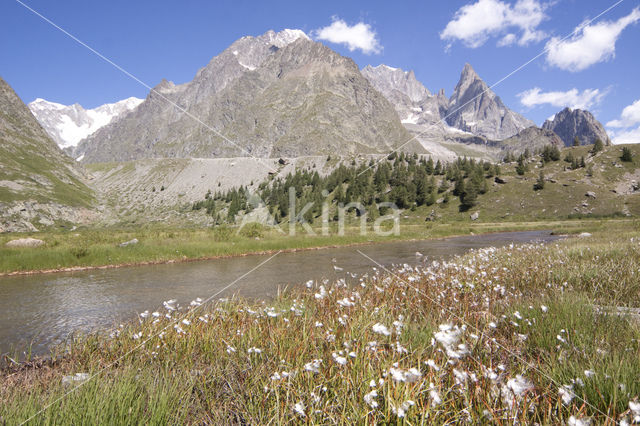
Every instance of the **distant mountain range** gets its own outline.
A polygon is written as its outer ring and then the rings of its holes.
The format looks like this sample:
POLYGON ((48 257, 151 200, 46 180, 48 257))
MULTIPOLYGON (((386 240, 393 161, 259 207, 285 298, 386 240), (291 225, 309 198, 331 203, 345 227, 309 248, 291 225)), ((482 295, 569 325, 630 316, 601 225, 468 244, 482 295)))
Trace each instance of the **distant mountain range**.
POLYGON ((115 103, 105 104, 96 108, 87 110, 77 103, 69 106, 47 101, 39 98, 28 104, 28 107, 46 131, 61 148, 75 147, 79 142, 107 124, 136 108, 144 100, 133 97, 115 103))
MULTIPOLYGON (((519 134, 536 125, 531 121, 509 109, 467 63, 450 98, 446 98, 444 89, 432 94, 411 72, 384 65, 359 69, 353 61, 312 40, 301 30, 284 30, 279 32, 270 31, 258 37, 247 36, 238 40, 198 71, 192 81, 180 85, 164 80, 151 91, 145 100, 133 98, 85 111, 80 105, 65 106, 38 99, 30 104, 31 111, 59 145, 68 149, 75 157, 87 162, 125 161, 146 158, 212 158, 246 156, 267 157, 292 157, 323 154, 348 155, 386 153, 400 146, 407 152, 435 153, 450 142, 515 151, 559 141, 548 132, 528 131, 519 138, 519 134)), ((556 133, 565 144, 576 136, 584 143, 592 143, 596 137, 609 141, 603 127, 588 111, 575 110, 569 114, 559 112, 553 122, 545 123, 544 128, 556 133)))

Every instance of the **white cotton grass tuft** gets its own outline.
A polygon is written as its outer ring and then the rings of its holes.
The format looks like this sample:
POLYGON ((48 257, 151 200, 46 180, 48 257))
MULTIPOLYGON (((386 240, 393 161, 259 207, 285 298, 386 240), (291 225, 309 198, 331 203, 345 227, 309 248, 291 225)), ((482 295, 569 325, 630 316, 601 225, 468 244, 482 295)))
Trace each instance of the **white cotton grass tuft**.
POLYGON ((440 405, 442 402, 442 400, 433 383, 429 383, 429 396, 431 400, 433 405, 436 406, 440 405))
POLYGON ((372 328, 375 333, 380 334, 387 336, 390 336, 391 332, 390 331, 386 326, 380 323, 376 323, 372 328))
POLYGON ((319 371, 322 361, 322 359, 314 359, 314 360, 308 363, 306 363, 304 367, 306 371, 308 371, 314 373, 319 373, 319 371))
POLYGON ((306 415, 305 410, 306 408, 303 402, 300 401, 295 404, 293 409, 296 414, 304 418, 306 415))
POLYGON ((379 405, 376 399, 378 396, 378 394, 376 390, 372 390, 372 391, 368 393, 364 396, 364 400, 370 407, 374 409, 378 407, 379 405))
POLYGON ((404 401, 399 407, 395 407, 395 406, 391 404, 391 409, 394 414, 398 417, 400 418, 404 418, 405 417, 407 412, 411 406, 415 405, 415 402, 411 400, 404 401))
POLYGON ((592 423, 592 419, 588 417, 576 418, 578 417, 572 416, 571 416, 568 421, 567 425, 570 426, 590 426, 592 423))
POLYGON ((561 397, 564 405, 569 405, 575 397, 576 396, 573 389, 573 385, 564 385, 560 387, 558 392, 560 397, 561 397))
POLYGON ((347 364, 347 358, 338 354, 334 352, 332 355, 333 358, 336 363, 343 366, 347 364))

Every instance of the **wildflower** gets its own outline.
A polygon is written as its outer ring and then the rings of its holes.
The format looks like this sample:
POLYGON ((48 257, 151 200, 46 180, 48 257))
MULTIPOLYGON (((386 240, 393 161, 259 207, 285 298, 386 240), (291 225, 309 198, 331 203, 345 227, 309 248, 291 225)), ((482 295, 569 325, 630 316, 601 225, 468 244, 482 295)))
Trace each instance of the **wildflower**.
POLYGON ((171 300, 163 302, 163 306, 169 311, 174 311, 176 310, 176 306, 177 300, 173 299, 171 299, 171 300))
POLYGON ((189 325, 192 323, 188 320, 186 319, 183 319, 182 322, 183 324, 188 326, 189 325))
POLYGON ((262 350, 258 348, 254 347, 252 347, 248 349, 248 353, 250 354, 254 353, 258 354, 262 353, 262 350))
POLYGON ((228 344, 226 350, 228 354, 231 354, 236 352, 236 349, 233 347, 229 345, 228 344))
POLYGON ((576 396, 573 390, 573 385, 564 385, 560 387, 558 392, 563 401, 563 404, 568 405, 571 403, 571 402, 575 397, 576 396))
POLYGON ((306 371, 308 371, 314 373, 319 373, 320 364, 322 363, 322 359, 314 359, 314 360, 308 363, 306 363, 304 367, 306 371))
POLYGON ((461 335, 461 331, 457 327, 455 328, 449 324, 444 324, 439 326, 440 331, 434 334, 435 339, 442 344, 445 348, 450 347, 456 344, 460 339, 461 335))
POLYGON ((367 393, 364 397, 364 401, 372 408, 377 408, 379 404, 378 403, 375 399, 376 397, 377 399, 378 394, 376 390, 372 390, 371 392, 367 393))
POLYGON ((375 380, 372 379, 369 384, 370 387, 376 387, 376 383, 375 380))
POLYGON ((417 382, 422 376, 422 373, 418 369, 414 368, 410 368, 409 370, 405 371, 401 369, 397 368, 390 368, 389 372, 391 375, 393 380, 398 382, 413 383, 417 382))
POLYGON ((345 297, 337 302, 341 307, 350 307, 355 306, 355 302, 354 302, 348 299, 350 298, 345 297))
POLYGON ((340 365, 346 365, 347 361, 347 359, 346 358, 335 353, 333 353, 332 356, 335 362, 339 364, 340 365))
POLYGON ((390 330, 385 326, 383 324, 377 323, 373 326, 373 332, 387 336, 388 336, 391 334, 390 330))
POLYGON ((587 378, 591 378, 591 377, 595 376, 595 372, 592 370, 585 370, 584 373, 587 378))
POLYGON ((201 305, 203 301, 202 299, 198 297, 194 300, 190 302, 190 306, 194 307, 195 306, 199 306, 201 305))
POLYGON ((541 309, 543 313, 549 312, 548 311, 548 307, 544 305, 541 305, 541 309))
POLYGON ((322 327, 323 327, 323 323, 318 321, 315 322, 315 327, 319 328, 322 327))
POLYGON ((570 426, 588 426, 592 424, 591 418, 587 417, 579 418, 574 417, 576 416, 571 416, 569 419, 567 424, 570 426))
POLYGON ((310 280, 305 283, 305 286, 310 289, 311 287, 312 289, 314 281, 310 280))
POLYGON ((138 333, 134 333, 132 337, 134 340, 138 340, 138 339, 142 338, 143 334, 144 333, 140 332, 138 333))
POLYGON ((294 406, 294 410, 296 414, 300 415, 302 417, 306 417, 305 408, 306 408, 303 402, 297 402, 294 406))
POLYGON ((351 351, 348 355, 353 358, 356 358, 357 356, 357 354, 356 353, 352 351, 352 353, 351 351))
POLYGON ((159 318, 161 314, 158 312, 156 311, 152 313, 152 316, 155 318, 159 318))
POLYGON ((406 413, 411 406, 415 405, 415 402, 411 400, 406 400, 408 401, 403 402, 401 406, 397 408, 395 406, 391 405, 392 412, 398 416, 400 418, 404 418, 406 414, 406 413))
POLYGON ((514 314, 514 315, 518 320, 522 320, 523 318, 521 314, 520 315, 519 311, 516 311, 514 314))
POLYGON ((511 379, 507 381, 507 386, 515 395, 519 396, 523 394, 528 391, 532 390, 534 387, 531 381, 521 375, 517 375, 515 379, 511 379))
POLYGON ((433 405, 437 406, 441 404, 442 400, 439 394, 435 388, 433 383, 429 383, 429 395, 432 401, 433 405))
POLYGON ((436 364, 434 360, 430 359, 426 361, 426 364, 430 367, 437 372, 438 371, 440 370, 440 367, 436 364))
POLYGON ((207 323, 208 323, 208 319, 205 317, 201 316, 197 318, 202 322, 207 323))
POLYGON ((314 294, 315 299, 316 299, 320 300, 325 298, 327 295, 327 293, 325 287, 321 285, 319 288, 319 292, 314 294))
POLYGON ((146 319, 149 315, 149 311, 147 310, 139 314, 140 317, 144 319, 146 319))

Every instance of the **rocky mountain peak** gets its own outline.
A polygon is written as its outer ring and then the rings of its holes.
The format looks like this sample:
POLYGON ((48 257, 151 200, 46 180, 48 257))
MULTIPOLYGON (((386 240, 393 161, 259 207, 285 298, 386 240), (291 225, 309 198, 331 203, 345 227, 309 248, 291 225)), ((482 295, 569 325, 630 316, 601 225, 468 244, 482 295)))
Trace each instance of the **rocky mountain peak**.
POLYGON ((546 120, 541 128, 551 130, 557 134, 563 141, 566 146, 572 146, 575 137, 577 136, 581 144, 593 144, 598 138, 606 144, 610 144, 610 140, 602 124, 589 111, 578 109, 566 108, 556 114, 552 120, 546 120))
MULTIPOLYGON (((387 152, 395 145, 410 140, 410 136, 401 124, 394 107, 363 76, 353 60, 340 55, 323 44, 312 41, 299 30, 284 30, 278 33, 271 31, 256 37, 243 37, 216 56, 189 82, 174 87, 172 93, 161 96, 150 95, 131 115, 100 130, 82 142, 73 153, 87 162, 124 161, 145 158, 206 158, 248 156, 269 157, 335 154, 339 155, 387 152)), ((405 146, 410 150, 420 151, 421 147, 416 143, 405 146)))
POLYGON ((411 102, 419 102, 431 95, 426 87, 417 80, 413 71, 404 71, 399 68, 395 68, 382 64, 375 67, 369 65, 362 69, 362 73, 374 86, 378 90, 386 96, 391 96, 395 90, 408 97, 411 102))
POLYGON ((458 82, 450 99, 447 115, 447 121, 450 126, 492 139, 506 139, 535 124, 531 121, 509 109, 479 76, 469 64, 465 64, 458 82))

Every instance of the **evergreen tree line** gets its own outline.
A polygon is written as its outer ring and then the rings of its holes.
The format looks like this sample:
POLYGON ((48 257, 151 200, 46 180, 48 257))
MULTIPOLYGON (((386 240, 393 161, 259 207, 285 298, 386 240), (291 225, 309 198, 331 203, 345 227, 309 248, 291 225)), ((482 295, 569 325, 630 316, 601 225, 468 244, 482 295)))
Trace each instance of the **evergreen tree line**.
MULTIPOLYGON (((329 175, 323 176, 313 169, 298 170, 282 178, 270 178, 259 185, 257 193, 277 222, 296 219, 289 216, 290 197, 289 189, 293 188, 297 215, 308 202, 313 206, 303 213, 304 221, 311 223, 322 215, 323 203, 330 201, 330 220, 338 219, 338 207, 357 202, 365 208, 369 219, 373 220, 380 214, 386 214, 386 208, 376 208, 379 203, 392 203, 402 209, 414 209, 418 207, 435 205, 440 197, 445 204, 453 196, 460 197, 460 210, 464 211, 476 205, 478 197, 488 191, 488 179, 501 174, 499 165, 462 157, 451 163, 435 162, 431 159, 403 153, 394 153, 379 163, 372 161, 358 165, 353 160, 350 164, 340 163, 329 175)), ((207 193, 204 200, 192 204, 193 210, 206 210, 207 214, 216 218, 218 223, 233 222, 240 211, 250 212, 255 206, 247 197, 246 188, 241 186, 224 192, 207 193)), ((357 216, 362 212, 356 211, 357 216)))

